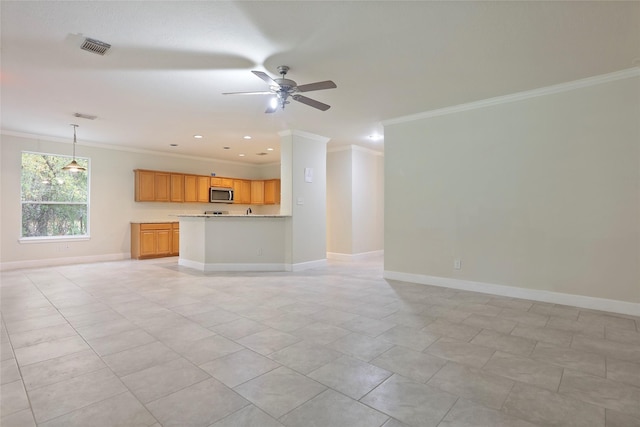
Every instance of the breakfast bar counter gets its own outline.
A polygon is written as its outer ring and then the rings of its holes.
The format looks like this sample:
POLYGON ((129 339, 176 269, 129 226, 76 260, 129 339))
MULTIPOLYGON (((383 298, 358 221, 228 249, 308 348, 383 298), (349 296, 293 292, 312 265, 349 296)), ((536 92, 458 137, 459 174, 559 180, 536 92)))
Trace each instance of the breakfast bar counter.
POLYGON ((179 265, 204 271, 291 271, 291 238, 287 237, 291 216, 281 215, 231 215, 186 214, 178 215, 180 231, 180 244, 179 265))

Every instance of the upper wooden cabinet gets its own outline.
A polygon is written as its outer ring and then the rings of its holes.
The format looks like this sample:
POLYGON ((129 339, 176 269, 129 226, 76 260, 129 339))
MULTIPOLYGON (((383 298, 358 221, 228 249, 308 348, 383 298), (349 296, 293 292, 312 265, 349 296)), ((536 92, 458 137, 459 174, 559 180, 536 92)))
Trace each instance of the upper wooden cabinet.
POLYGON ((198 202, 198 191, 197 187, 198 181, 198 176, 194 175, 184 175, 184 202, 198 202))
POLYGON ((251 204, 251 181, 249 180, 233 179, 234 199, 234 203, 239 204, 251 204))
POLYGON ((165 172, 150 171, 144 170, 135 170, 135 201, 150 201, 169 202, 170 200, 171 187, 170 174, 165 172))
POLYGON ((264 204, 280 204, 281 181, 278 179, 273 179, 269 180, 264 180, 264 204))
POLYGON ((210 180, 208 176, 197 176, 197 201, 204 203, 209 202, 210 198, 210 180))
POLYGON ((233 188, 233 181, 235 181, 231 178, 215 177, 211 177, 210 180, 210 186, 213 187, 229 188, 233 188))
POLYGON ((176 202, 209 203, 209 187, 234 188, 234 204, 280 204, 280 179, 258 180, 237 179, 178 173, 135 169, 135 201, 142 202, 176 202))
POLYGON ((184 190, 185 192, 184 175, 182 174, 171 174, 170 189, 170 202, 184 202, 184 190))
POLYGON ((252 180, 251 183, 251 204, 264 204, 264 180, 252 180))
POLYGON ((135 170, 135 201, 155 201, 155 172, 151 171, 135 170))

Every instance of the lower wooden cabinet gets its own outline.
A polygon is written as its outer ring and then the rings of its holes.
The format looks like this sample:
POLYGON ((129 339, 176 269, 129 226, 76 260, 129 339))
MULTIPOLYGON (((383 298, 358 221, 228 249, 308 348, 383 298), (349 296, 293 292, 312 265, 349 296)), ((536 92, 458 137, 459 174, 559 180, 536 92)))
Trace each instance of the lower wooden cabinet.
POLYGON ((175 256, 179 254, 179 222, 169 222, 167 223, 131 223, 131 257, 134 259, 141 259, 171 256, 175 256))

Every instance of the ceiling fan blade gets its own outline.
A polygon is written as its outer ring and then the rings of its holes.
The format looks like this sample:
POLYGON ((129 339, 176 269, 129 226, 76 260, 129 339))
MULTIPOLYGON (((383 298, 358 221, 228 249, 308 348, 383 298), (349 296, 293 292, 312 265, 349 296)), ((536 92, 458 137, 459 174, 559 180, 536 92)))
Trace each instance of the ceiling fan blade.
POLYGON ((313 99, 300 95, 292 95, 292 98, 297 101, 307 105, 313 107, 322 111, 326 111, 331 107, 328 105, 313 99))
POLYGON ((254 74, 270 85, 273 85, 279 87, 278 83, 275 82, 270 76, 263 72, 259 71, 252 71, 253 75, 254 74))
POLYGON ((338 86, 334 82, 329 80, 330 81, 325 81, 313 83, 302 85, 297 85, 297 90, 300 92, 306 92, 318 90, 321 90, 335 88, 338 86))
POLYGON ((267 91, 261 91, 259 92, 239 92, 221 93, 224 95, 273 95, 273 92, 267 91))

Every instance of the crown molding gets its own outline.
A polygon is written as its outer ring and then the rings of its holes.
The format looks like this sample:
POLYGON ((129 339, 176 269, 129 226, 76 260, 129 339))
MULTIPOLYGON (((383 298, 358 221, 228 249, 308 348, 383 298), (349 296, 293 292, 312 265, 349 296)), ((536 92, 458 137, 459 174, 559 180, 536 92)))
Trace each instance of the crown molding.
POLYGON ((327 144, 330 140, 330 138, 315 134, 303 131, 297 130, 286 130, 278 132, 279 137, 292 136, 298 136, 302 137, 327 144))
MULTIPOLYGON (((115 151, 143 154, 148 154, 167 157, 191 160, 206 161, 241 166, 260 167, 277 164, 281 162, 259 163, 247 163, 221 159, 173 153, 128 147, 100 143, 86 142, 77 142, 77 146, 83 146, 110 150, 115 151)), ((50 142, 69 144, 74 143, 67 138, 64 138, 19 132, 0 129, 0 135, 4 135, 50 142)))
POLYGON ((343 145, 335 147, 328 148, 326 152, 338 152, 352 150, 364 152, 378 156, 384 156, 384 152, 378 151, 365 147, 353 144, 348 145, 343 145))
POLYGON ((540 88, 482 100, 448 107, 400 117, 382 121, 382 125, 386 126, 451 114, 503 104, 572 90, 640 76, 640 66, 610 73, 577 80, 540 88))

